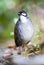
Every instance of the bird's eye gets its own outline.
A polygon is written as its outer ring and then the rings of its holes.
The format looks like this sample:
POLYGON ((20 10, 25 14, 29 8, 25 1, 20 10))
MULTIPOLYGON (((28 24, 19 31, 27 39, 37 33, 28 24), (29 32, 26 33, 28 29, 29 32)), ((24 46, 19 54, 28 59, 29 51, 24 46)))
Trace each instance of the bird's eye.
POLYGON ((23 16, 26 16, 26 13, 22 13, 23 16))

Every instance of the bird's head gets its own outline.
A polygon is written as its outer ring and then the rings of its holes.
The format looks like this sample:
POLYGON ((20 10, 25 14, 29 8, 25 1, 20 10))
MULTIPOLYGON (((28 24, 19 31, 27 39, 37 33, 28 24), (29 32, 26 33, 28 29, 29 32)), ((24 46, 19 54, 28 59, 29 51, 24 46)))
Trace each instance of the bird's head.
POLYGON ((18 15, 21 16, 21 15, 26 17, 27 15, 27 13, 23 10, 22 10, 18 12, 18 15))

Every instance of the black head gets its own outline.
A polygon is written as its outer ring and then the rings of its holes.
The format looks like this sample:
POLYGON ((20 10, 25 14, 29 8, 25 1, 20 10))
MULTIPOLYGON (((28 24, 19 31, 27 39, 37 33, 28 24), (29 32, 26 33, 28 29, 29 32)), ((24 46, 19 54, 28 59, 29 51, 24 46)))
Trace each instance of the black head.
POLYGON ((23 10, 22 10, 18 12, 19 17, 20 15, 25 16, 27 16, 27 13, 23 10))

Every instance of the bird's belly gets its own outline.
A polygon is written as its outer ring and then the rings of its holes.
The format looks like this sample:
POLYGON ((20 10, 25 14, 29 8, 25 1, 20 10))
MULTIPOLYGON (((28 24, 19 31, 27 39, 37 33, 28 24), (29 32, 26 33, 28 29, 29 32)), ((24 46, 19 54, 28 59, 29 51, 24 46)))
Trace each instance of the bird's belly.
POLYGON ((25 41, 29 41, 33 35, 34 29, 33 31, 33 27, 24 25, 25 26, 20 26, 19 29, 20 34, 21 38, 25 41))

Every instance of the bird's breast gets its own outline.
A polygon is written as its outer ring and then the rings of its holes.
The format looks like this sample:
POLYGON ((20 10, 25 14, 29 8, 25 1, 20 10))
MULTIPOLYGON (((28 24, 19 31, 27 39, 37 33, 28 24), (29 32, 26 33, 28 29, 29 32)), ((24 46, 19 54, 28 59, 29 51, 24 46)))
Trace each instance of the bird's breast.
POLYGON ((21 38, 25 40, 25 41, 29 41, 33 35, 34 29, 33 30, 33 25, 31 24, 32 25, 28 24, 20 24, 19 27, 19 31, 21 38))

